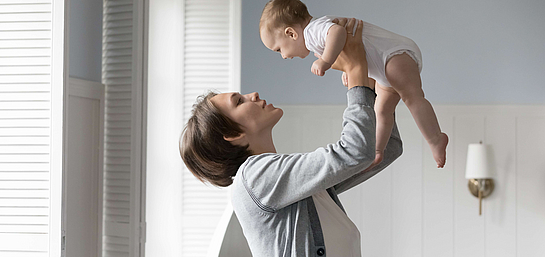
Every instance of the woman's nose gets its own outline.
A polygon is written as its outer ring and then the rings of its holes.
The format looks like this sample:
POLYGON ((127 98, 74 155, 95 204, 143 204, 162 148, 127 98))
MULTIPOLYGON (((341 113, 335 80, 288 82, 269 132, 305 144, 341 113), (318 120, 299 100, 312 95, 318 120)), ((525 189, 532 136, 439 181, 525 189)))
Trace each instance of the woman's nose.
POLYGON ((256 92, 250 94, 251 96, 251 100, 254 101, 259 101, 259 94, 256 92))

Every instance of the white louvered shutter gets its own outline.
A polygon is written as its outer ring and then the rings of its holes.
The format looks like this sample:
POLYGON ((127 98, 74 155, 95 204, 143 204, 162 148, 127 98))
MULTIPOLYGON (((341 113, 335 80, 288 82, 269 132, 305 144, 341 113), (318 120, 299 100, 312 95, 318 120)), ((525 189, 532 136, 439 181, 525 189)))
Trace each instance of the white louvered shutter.
POLYGON ((139 256, 140 199, 141 151, 141 132, 142 76, 141 72, 142 62, 142 45, 139 39, 143 35, 141 27, 137 24, 143 20, 137 9, 143 1, 139 0, 103 0, 103 53, 102 74, 105 87, 105 117, 104 206, 103 257, 132 256, 139 256))
POLYGON ((62 129, 55 122, 62 118, 62 109, 59 113, 57 106, 62 106, 63 73, 62 61, 64 57, 62 33, 64 14, 55 12, 60 10, 53 5, 64 5, 64 1, 44 0, 0 0, 0 256, 53 256, 60 253, 60 243, 57 249, 51 242, 60 240, 60 209, 61 173, 60 162, 54 159, 63 154, 57 136, 62 134, 62 129), (59 227, 58 232, 53 232, 55 225, 59 227), (61 55, 54 58, 53 53, 61 55))
MULTIPOLYGON (((184 125, 191 114, 191 108, 197 97, 211 89, 222 92, 239 91, 240 64, 239 49, 239 16, 240 0, 186 0, 184 7, 184 59, 183 63, 184 113, 184 125)), ((209 244, 215 229, 228 201, 228 190, 204 185, 199 181, 184 167, 182 192, 183 232, 183 257, 195 257, 206 256, 209 244)))

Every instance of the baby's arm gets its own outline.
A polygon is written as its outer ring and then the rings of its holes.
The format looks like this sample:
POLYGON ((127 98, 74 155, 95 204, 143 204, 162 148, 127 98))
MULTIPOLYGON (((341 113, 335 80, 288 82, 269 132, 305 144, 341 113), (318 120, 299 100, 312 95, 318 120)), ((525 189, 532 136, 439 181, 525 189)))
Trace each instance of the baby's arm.
POLYGON ((347 33, 345 28, 339 25, 335 24, 330 27, 326 39, 326 43, 324 49, 323 55, 317 60, 313 64, 311 70, 315 75, 322 76, 324 75, 326 70, 328 70, 335 61, 342 50, 346 41, 347 33))

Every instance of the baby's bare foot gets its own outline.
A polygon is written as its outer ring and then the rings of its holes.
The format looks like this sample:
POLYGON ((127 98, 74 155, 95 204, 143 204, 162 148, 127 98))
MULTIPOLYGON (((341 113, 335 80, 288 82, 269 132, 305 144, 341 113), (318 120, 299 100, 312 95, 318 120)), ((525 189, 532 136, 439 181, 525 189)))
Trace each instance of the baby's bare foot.
POLYGON ((448 137, 445 133, 441 133, 438 137, 433 143, 429 143, 432 153, 433 157, 437 164, 438 169, 439 168, 443 168, 446 162, 446 149, 449 140, 448 137))

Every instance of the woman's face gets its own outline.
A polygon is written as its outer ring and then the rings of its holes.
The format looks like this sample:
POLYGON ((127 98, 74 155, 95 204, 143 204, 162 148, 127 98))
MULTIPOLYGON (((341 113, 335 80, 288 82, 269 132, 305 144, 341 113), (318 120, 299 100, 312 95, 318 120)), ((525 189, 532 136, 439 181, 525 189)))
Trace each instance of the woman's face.
POLYGON ((238 93, 225 93, 216 95, 209 100, 225 115, 233 121, 239 124, 245 133, 255 135, 267 130, 272 130, 275 124, 279 121, 283 114, 282 109, 276 108, 271 104, 267 104, 265 100, 259 98, 258 92, 255 92, 250 94, 242 95, 238 93))

